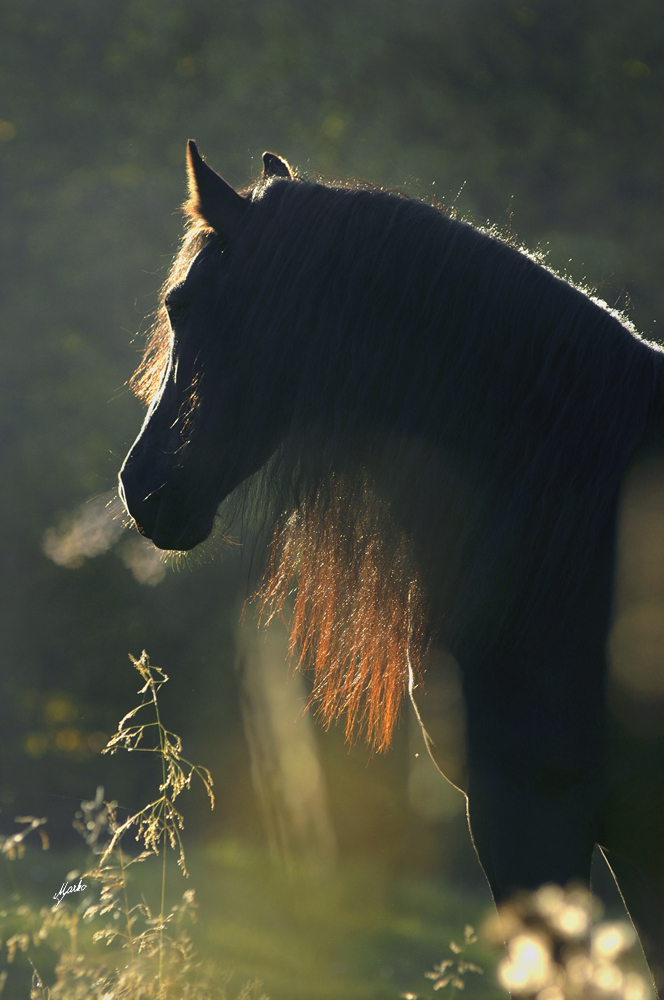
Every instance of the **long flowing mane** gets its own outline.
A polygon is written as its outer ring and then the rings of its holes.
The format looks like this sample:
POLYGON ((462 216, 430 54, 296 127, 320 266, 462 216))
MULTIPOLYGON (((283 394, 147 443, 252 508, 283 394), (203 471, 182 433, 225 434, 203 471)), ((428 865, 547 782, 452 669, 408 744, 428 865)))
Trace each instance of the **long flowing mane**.
MULTIPOLYGON (((378 747, 387 747, 411 666, 416 675, 431 639, 442 640, 458 655, 505 635, 522 644, 554 631, 574 600, 612 510, 625 466, 662 393, 662 355, 620 316, 513 247, 423 203, 389 193, 277 180, 257 188, 247 223, 229 250, 224 340, 237 346, 237 372, 250 398, 295 399, 290 431, 267 466, 221 506, 221 516, 231 518, 239 509, 276 528, 262 594, 265 603, 279 610, 295 587, 292 641, 315 667, 314 694, 327 721, 346 710, 348 730, 361 719, 378 747), (293 374, 294 351, 301 369, 293 374)), ((169 350, 168 324, 162 302, 134 387, 147 402, 158 391, 169 350)), ((178 280, 213 233, 195 218, 163 290, 178 280)), ((261 436, 261 415, 247 413, 245 441, 261 436)), ((225 358, 209 358, 205 386, 212 386, 225 358)))

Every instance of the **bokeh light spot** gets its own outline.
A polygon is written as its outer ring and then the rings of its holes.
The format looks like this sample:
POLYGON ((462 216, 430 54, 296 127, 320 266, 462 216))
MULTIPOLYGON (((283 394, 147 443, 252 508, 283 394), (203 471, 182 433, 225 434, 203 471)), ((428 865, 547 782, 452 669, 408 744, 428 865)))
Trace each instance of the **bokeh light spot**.
POLYGON ((192 57, 184 57, 179 59, 176 65, 176 71, 179 76, 184 77, 193 77, 197 71, 196 60, 192 57))
POLYGON ((11 122, 4 120, 0 120, 0 142, 7 142, 12 140, 16 134, 16 128, 11 122))
POLYGON ((25 748, 28 755, 37 758, 42 756, 46 753, 48 746, 48 739, 46 734, 41 732, 28 733, 25 743, 25 748))
POLYGON ((54 697, 49 699, 44 708, 44 715, 47 721, 54 723, 65 723, 71 721, 76 717, 78 713, 74 705, 68 699, 61 697, 54 697))
POLYGON ((86 745, 81 733, 77 730, 69 728, 65 728, 58 732, 55 739, 57 749, 66 752, 72 752, 80 748, 85 748, 86 745))
POLYGON ((626 76, 635 79, 648 79, 652 74, 650 67, 642 61, 636 58, 632 58, 625 61, 623 65, 623 70, 626 76))
POLYGON ((592 949, 594 955, 606 959, 612 959, 629 949, 635 943, 635 934, 632 928, 625 922, 616 922, 614 923, 606 923, 597 928, 593 934, 592 949))

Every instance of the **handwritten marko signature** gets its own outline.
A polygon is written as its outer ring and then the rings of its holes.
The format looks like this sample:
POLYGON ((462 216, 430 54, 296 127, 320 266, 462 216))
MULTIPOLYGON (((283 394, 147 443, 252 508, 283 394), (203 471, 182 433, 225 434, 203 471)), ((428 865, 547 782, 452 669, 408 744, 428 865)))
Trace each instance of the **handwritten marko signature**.
POLYGON ((66 881, 61 887, 56 894, 53 895, 53 899, 57 900, 55 907, 56 909, 68 893, 79 892, 84 890, 87 888, 86 884, 82 883, 82 879, 79 879, 78 885, 70 884, 66 881))

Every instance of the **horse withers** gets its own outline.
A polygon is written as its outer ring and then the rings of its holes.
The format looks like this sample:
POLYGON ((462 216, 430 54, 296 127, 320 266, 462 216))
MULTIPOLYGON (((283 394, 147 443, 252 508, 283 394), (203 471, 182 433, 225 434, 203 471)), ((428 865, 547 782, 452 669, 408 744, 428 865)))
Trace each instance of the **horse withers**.
POLYGON ((139 531, 161 549, 189 550, 208 537, 216 521, 247 513, 271 534, 262 601, 278 609, 296 585, 292 638, 314 670, 313 697, 326 721, 345 711, 348 731, 359 725, 380 750, 387 747, 403 693, 421 679, 423 657, 432 642, 447 648, 460 664, 467 717, 467 808, 474 845, 497 902, 547 883, 589 882, 594 844, 603 845, 660 986, 664 980, 664 822, 657 812, 649 828, 616 804, 605 726, 607 643, 612 611, 617 513, 622 482, 636 455, 663 442, 664 356, 615 312, 551 272, 533 256, 417 200, 377 189, 297 181, 285 160, 265 153, 263 175, 240 194, 204 163, 192 141, 188 145, 189 227, 162 294, 157 319, 133 385, 150 409, 120 473, 120 490, 139 531))

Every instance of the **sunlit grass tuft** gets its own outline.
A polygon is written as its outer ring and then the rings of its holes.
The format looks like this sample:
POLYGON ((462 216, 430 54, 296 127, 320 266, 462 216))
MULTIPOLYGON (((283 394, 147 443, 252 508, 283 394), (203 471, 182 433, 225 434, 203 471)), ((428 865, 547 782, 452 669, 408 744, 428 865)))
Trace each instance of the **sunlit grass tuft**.
POLYGON ((173 803, 184 789, 189 789, 194 775, 201 779, 213 809, 214 801, 210 772, 205 768, 191 763, 182 757, 182 745, 180 737, 165 728, 161 721, 157 696, 159 689, 170 679, 161 668, 151 665, 144 650, 139 660, 129 656, 144 682, 138 693, 145 696, 143 702, 126 714, 119 724, 118 731, 112 736, 103 752, 113 754, 119 749, 157 754, 161 758, 162 782, 159 788, 160 796, 116 827, 101 860, 101 865, 110 856, 126 832, 132 828, 136 828, 135 840, 142 841, 147 852, 162 853, 165 862, 167 844, 178 851, 178 863, 186 876, 185 856, 180 833, 184 819, 173 803), (145 709, 153 709, 155 717, 154 721, 129 724, 145 709), (152 731, 158 739, 154 746, 142 745, 143 741, 152 731))
MULTIPOLYGON (((194 889, 185 890, 179 903, 166 909, 166 860, 168 849, 175 850, 182 873, 187 875, 182 837, 183 819, 174 802, 197 775, 214 805, 210 771, 183 758, 181 738, 163 725, 158 702, 158 692, 169 677, 159 668, 151 665, 145 651, 139 659, 129 657, 142 679, 141 702, 125 716, 103 752, 149 752, 160 757, 161 779, 155 799, 121 823, 117 817, 117 803, 104 800, 101 786, 93 800, 83 802, 74 823, 92 854, 95 863, 85 872, 71 871, 62 889, 79 879, 69 892, 85 892, 77 906, 69 902, 76 897, 65 892, 51 908, 34 909, 15 895, 11 905, 0 911, 0 930, 9 966, 22 952, 33 969, 30 1000, 226 1000, 229 978, 196 957, 189 931, 197 910, 194 889), (143 895, 138 901, 131 898, 129 870, 157 855, 162 863, 159 907, 153 908, 143 895), (143 849, 132 856, 122 844, 130 832, 143 849), (55 957, 54 977, 47 977, 41 970, 47 952, 55 957)), ((26 836, 35 829, 47 848, 42 818, 19 817, 24 829, 0 841, 0 853, 13 860, 22 855, 26 836)), ((258 983, 250 983, 240 993, 237 1000, 263 1000, 258 983)), ((4 988, 9 972, 0 972, 0 993, 4 988)))
MULTIPOLYGON (((467 954, 468 948, 477 943, 478 939, 474 929, 469 923, 464 926, 464 941, 461 945, 454 939, 449 942, 449 949, 455 957, 444 959, 434 966, 433 970, 425 972, 425 978, 432 980, 432 987, 434 991, 448 988, 447 999, 453 1000, 457 990, 464 990, 466 986, 466 977, 468 973, 483 974, 483 968, 469 959, 467 954)), ((409 992, 400 994, 404 1000, 423 1000, 423 995, 409 992)))

